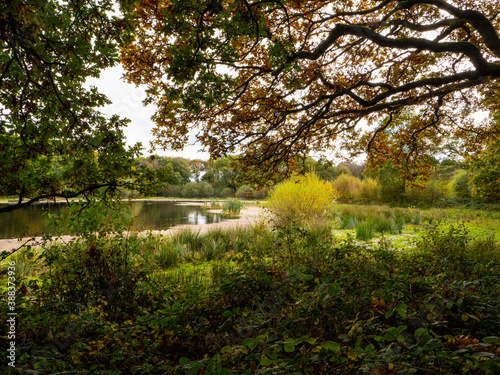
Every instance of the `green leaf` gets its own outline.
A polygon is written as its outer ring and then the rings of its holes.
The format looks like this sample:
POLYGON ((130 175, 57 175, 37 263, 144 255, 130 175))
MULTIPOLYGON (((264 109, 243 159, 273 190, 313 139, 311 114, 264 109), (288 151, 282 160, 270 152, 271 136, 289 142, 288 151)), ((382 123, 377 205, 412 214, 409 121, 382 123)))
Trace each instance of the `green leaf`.
POLYGON ((407 305, 403 303, 397 307, 397 311, 398 313, 402 318, 406 318, 407 314, 407 305))
POLYGON ((418 329, 415 332, 415 336, 421 336, 425 334, 428 334, 428 330, 425 328, 422 327, 418 329))
POLYGON ((271 359, 267 358, 266 358, 265 357, 261 359, 260 364, 262 366, 269 366, 273 364, 273 361, 271 359))
POLYGON ((483 342, 486 343, 497 343, 495 342, 500 341, 500 338, 496 336, 491 336, 483 338, 483 342))
POLYGON ((358 356, 364 354, 365 354, 365 350, 361 347, 356 347, 355 346, 354 351, 358 356))
POLYGON ((495 358, 495 354, 488 352, 475 352, 474 354, 473 352, 473 357, 484 357, 495 358))
POLYGON ((316 343, 317 339, 318 338, 311 338, 307 339, 307 342, 312 345, 314 345, 316 343))
POLYGON ((194 361, 195 362, 189 362, 190 367, 195 370, 203 369, 205 367, 203 363, 194 361))
POLYGON ((295 351, 295 346, 290 342, 285 342, 284 344, 284 348, 285 352, 286 352, 290 353, 295 351))
POLYGON ((326 341, 321 343, 321 347, 326 350, 336 351, 339 352, 341 347, 339 343, 328 341, 326 341))
POLYGON ((398 326, 396 330, 396 334, 398 334, 398 335, 402 332, 407 329, 407 326, 405 325, 402 325, 398 326))
POLYGON ((332 296, 336 296, 340 294, 341 290, 341 286, 337 283, 334 283, 330 288, 330 292, 332 296))
POLYGON ((248 338, 244 340, 243 345, 246 346, 252 350, 256 348, 258 344, 258 341, 256 339, 250 338, 248 338))

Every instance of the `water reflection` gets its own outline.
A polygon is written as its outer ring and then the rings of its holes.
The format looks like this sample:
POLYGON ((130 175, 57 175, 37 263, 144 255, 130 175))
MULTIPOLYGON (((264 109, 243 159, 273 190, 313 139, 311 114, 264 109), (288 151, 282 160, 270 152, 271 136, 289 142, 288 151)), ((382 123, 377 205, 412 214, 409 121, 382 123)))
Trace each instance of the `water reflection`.
POLYGON ((187 218, 190 224, 198 225, 199 224, 206 224, 207 222, 206 217, 196 212, 190 212, 187 218))
MULTIPOLYGON (((160 230, 182 224, 192 224, 197 225, 220 222, 223 216, 217 213, 203 211, 201 206, 183 205, 182 202, 166 201, 137 201, 132 203, 130 208, 131 216, 136 218, 134 230, 160 230)), ((0 213, 0 238, 14 238, 47 234, 55 234, 54 229, 49 227, 48 222, 47 213, 61 215, 65 213, 67 208, 66 203, 43 203, 19 209, 9 213, 0 213)))

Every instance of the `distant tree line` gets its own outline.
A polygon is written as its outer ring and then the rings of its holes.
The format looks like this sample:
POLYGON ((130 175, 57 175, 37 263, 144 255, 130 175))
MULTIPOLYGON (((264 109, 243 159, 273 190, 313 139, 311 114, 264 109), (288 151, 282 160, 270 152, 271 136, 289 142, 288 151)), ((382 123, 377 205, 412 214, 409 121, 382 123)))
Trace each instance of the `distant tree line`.
MULTIPOLYGON (((389 162, 377 168, 368 168, 364 164, 348 163, 341 163, 334 165, 326 160, 305 159, 296 165, 297 172, 302 173, 313 171, 320 179, 331 182, 338 195, 338 202, 359 203, 426 204, 430 205, 441 204, 467 203, 468 201, 495 202, 500 198, 499 173, 495 172, 500 164, 500 142, 492 142, 484 151, 471 161, 461 161, 448 158, 442 159, 430 158, 432 166, 428 177, 419 181, 406 181, 401 176, 401 170, 404 166, 397 166, 389 162)), ((152 156, 152 157, 136 159, 137 167, 145 167, 156 169, 164 168, 164 175, 170 176, 162 189, 158 190, 157 196, 168 197, 201 198, 217 197, 221 198, 236 197, 242 199, 266 199, 270 187, 260 187, 248 185, 237 167, 235 157, 229 157, 213 160, 188 159, 177 157, 152 156)))
MULTIPOLYGON (((295 169, 297 173, 306 173, 312 171, 322 180, 330 182, 337 193, 337 201, 349 203, 377 203, 441 205, 460 204, 471 202, 497 202, 500 198, 500 141, 492 140, 483 151, 470 160, 438 159, 433 157, 426 161, 432 165, 426 178, 405 180, 400 169, 405 168, 404 164, 396 165, 392 162, 387 162, 381 166, 371 167, 364 164, 342 163, 335 165, 324 159, 316 160, 307 158, 296 164, 295 169)), ((231 198, 264 200, 273 186, 264 187, 250 184, 246 181, 251 180, 238 169, 237 157, 233 156, 212 160, 189 159, 178 157, 155 156, 135 158, 133 168, 140 170, 148 170, 164 177, 161 186, 154 194, 159 197, 192 198, 231 198)), ((61 181, 70 181, 75 164, 62 157, 55 157, 52 163, 52 175, 61 181)), ((125 198, 137 198, 145 195, 134 190, 122 188, 121 195, 125 198)), ((68 182, 67 191, 71 194, 71 184, 68 182)))
POLYGON ((267 196, 268 188, 252 187, 240 181, 240 173, 237 168, 233 157, 222 158, 215 160, 188 159, 179 157, 152 156, 147 158, 143 157, 136 159, 137 166, 146 166, 152 169, 164 169, 165 174, 172 177, 165 181, 164 187, 157 191, 157 196, 163 197, 202 198, 209 198, 216 197, 223 198, 236 197, 242 199, 263 199, 267 196))

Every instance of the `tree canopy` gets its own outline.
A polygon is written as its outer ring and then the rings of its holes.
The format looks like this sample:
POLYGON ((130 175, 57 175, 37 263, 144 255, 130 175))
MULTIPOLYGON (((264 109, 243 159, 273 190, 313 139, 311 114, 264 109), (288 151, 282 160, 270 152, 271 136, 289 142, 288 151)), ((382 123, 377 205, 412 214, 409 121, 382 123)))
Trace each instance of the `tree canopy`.
POLYGON ((182 148, 191 129, 198 129, 198 138, 214 158, 234 151, 244 156, 240 159, 247 171, 259 168, 259 175, 279 179, 284 165, 292 165, 297 158, 333 150, 346 150, 354 154, 362 150, 368 150, 368 158, 383 164, 390 156, 396 164, 420 163, 419 154, 428 144, 452 146, 464 154, 476 152, 488 137, 497 132, 497 128, 487 122, 477 123, 469 116, 476 111, 495 109, 499 106, 498 86, 500 74, 500 2, 488 0, 388 0, 378 1, 284 0, 280 1, 216 0, 205 1, 185 0, 139 0, 133 9, 134 40, 122 49, 121 58, 130 82, 147 85, 147 102, 156 105, 156 144, 161 147, 182 148), (410 112, 417 114, 411 121, 400 121, 400 117, 410 112), (391 135, 391 144, 386 143, 388 130, 391 135))
POLYGON ((135 188, 149 184, 152 179, 146 164, 136 166, 133 159, 140 155, 140 145, 126 147, 123 130, 128 121, 117 116, 106 118, 98 109, 110 101, 93 87, 88 88, 85 80, 122 61, 129 82, 147 85, 146 104, 156 105, 156 146, 180 149, 187 143, 190 130, 198 131, 198 139, 214 158, 237 153, 235 169, 255 180, 278 180, 310 155, 368 151, 368 166, 394 164, 408 181, 420 177, 434 151, 452 149, 465 156, 482 150, 490 137, 498 135, 499 121, 476 122, 470 115, 476 111, 498 111, 500 66, 500 3, 487 0, 431 0, 335 1, 161 0, 88 0, 60 2, 53 0, 6 0, 0 6, 0 195, 17 196, 18 204, 0 210, 11 210, 44 198, 73 197, 102 188, 112 189, 125 185, 135 188))
POLYGON ((97 109, 110 101, 95 88, 86 88, 85 82, 88 77, 98 77, 101 70, 116 64, 118 60, 118 45, 128 39, 126 19, 115 16, 117 3, 112 0, 84 0, 63 2, 52 0, 5 0, 0 5, 0 196, 18 196, 18 204, 0 208, 0 212, 12 210, 42 199, 60 197, 66 198, 79 196, 101 188, 112 189, 125 184, 130 186, 147 185, 148 178, 143 171, 134 168, 133 159, 139 154, 140 146, 126 147, 122 128, 129 122, 116 116, 107 119, 97 109), (61 163, 65 165, 63 170, 53 167, 61 163))

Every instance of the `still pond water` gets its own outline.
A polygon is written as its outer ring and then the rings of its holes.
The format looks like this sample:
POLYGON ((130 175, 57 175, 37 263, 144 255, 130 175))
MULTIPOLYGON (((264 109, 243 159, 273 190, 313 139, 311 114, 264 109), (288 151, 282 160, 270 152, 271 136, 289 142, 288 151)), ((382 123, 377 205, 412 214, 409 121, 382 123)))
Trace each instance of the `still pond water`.
MULTIPOLYGON (((142 229, 147 230, 160 230, 182 224, 195 224, 195 225, 219 222, 223 220, 222 214, 208 212, 200 206, 196 206, 177 204, 183 202, 163 201, 136 201, 132 203, 130 210, 133 216, 137 216, 142 229)), ((66 203, 41 203, 13 211, 9 213, 0 213, 0 239, 25 237, 37 235, 54 234, 54 230, 49 226, 46 213, 61 215, 68 209, 66 203)), ((0 207, 6 205, 0 203, 0 207)))

